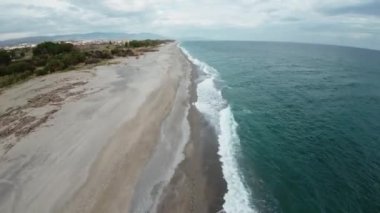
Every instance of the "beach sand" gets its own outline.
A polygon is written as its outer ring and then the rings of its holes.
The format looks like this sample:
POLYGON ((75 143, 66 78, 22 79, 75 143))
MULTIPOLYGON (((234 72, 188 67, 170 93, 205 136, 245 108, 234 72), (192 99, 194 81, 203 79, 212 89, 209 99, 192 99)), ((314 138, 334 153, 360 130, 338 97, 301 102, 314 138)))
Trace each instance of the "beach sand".
POLYGON ((174 42, 160 48, 159 52, 147 53, 138 59, 132 58, 115 59, 111 64, 88 69, 54 74, 33 79, 5 90, 0 95, 0 144, 2 148, 0 154, 0 212, 157 212, 214 212, 222 207, 225 184, 220 171, 215 134, 211 134, 202 117, 191 104, 196 96, 194 90, 194 71, 192 66, 174 42))

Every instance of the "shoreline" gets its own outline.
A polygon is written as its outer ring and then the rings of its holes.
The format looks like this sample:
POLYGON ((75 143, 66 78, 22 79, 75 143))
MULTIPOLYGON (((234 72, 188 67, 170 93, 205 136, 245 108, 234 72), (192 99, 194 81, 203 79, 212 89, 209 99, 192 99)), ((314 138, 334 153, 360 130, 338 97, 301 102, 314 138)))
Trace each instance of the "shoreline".
MULTIPOLYGON (((0 145, 6 148, 8 143, 12 145, 1 155, 0 174, 0 212, 6 212, 76 212, 172 212, 186 210, 194 212, 215 212, 221 210, 226 186, 221 169, 221 164, 219 159, 217 137, 212 128, 195 107, 198 70, 175 44, 169 44, 160 48, 159 52, 147 53, 139 59, 119 59, 118 64, 105 65, 83 70, 49 75, 31 80, 6 90, 0 96, 0 100, 7 104, 1 107, 0 115, 5 113, 10 108, 17 110, 14 119, 24 121, 24 117, 41 116, 46 112, 54 112, 45 117, 41 117, 37 126, 30 120, 33 130, 28 128, 24 135, 0 135, 0 145), (181 193, 181 196, 171 199, 172 195, 181 193)), ((0 116, 0 131, 9 119, 0 116)))
POLYGON ((185 158, 178 166, 175 173, 168 186, 165 187, 165 191, 157 212, 173 212, 173 213, 182 211, 191 212, 218 212, 222 210, 224 201, 223 197, 227 190, 227 184, 223 177, 220 159, 218 153, 218 142, 216 133, 212 126, 207 122, 202 113, 198 111, 194 104, 197 100, 197 81, 201 71, 185 56, 188 61, 192 64, 191 74, 190 97, 191 106, 189 110, 189 114, 187 118, 191 128, 190 131, 191 132, 189 140, 184 150, 185 158))

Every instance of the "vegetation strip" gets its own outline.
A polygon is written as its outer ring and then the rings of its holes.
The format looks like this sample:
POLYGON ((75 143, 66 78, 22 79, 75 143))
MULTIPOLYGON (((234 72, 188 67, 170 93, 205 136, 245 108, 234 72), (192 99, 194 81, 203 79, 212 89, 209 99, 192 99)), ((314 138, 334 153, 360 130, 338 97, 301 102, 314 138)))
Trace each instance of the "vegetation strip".
POLYGON ((168 40, 133 40, 123 43, 113 42, 91 43, 80 45, 76 45, 66 42, 43 42, 32 48, 30 47, 20 48, 8 50, 0 49, 0 88, 11 85, 34 76, 44 75, 60 71, 68 70, 81 65, 91 64, 95 64, 107 59, 111 59, 115 57, 124 57, 133 56, 137 57, 147 51, 156 51, 154 48, 164 43, 171 42, 168 40))

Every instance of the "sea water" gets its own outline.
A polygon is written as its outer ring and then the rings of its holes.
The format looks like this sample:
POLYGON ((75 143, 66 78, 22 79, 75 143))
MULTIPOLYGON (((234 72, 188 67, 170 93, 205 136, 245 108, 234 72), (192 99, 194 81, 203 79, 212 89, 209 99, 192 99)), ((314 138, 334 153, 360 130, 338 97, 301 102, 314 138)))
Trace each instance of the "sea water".
POLYGON ((215 128, 218 138, 220 159, 224 177, 227 183, 227 192, 224 197, 224 210, 230 213, 239 212, 283 212, 287 213, 340 212, 380 212, 380 51, 346 47, 306 44, 263 42, 231 42, 225 41, 211 42, 182 42, 180 46, 188 57, 202 73, 197 86, 198 99, 195 104, 198 109, 215 128))

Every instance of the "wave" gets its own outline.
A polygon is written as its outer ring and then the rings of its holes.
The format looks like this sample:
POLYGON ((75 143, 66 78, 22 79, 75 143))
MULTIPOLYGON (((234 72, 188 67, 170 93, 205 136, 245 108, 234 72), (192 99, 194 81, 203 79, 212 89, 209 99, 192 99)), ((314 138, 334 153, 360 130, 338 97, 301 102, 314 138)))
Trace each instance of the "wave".
POLYGON ((221 90, 217 89, 215 82, 219 77, 218 71, 204 62, 201 61, 193 57, 185 48, 178 44, 178 46, 191 62, 201 70, 205 76, 197 86, 197 94, 198 98, 195 104, 197 108, 214 127, 216 132, 218 135, 219 148, 218 152, 222 166, 223 176, 227 183, 227 191, 224 197, 224 203, 223 208, 225 212, 230 213, 240 212, 243 213, 247 212, 248 213, 256 212, 250 202, 250 190, 244 185, 242 176, 241 176, 236 158, 240 147, 240 140, 237 133, 237 125, 228 102, 223 98, 221 90))

